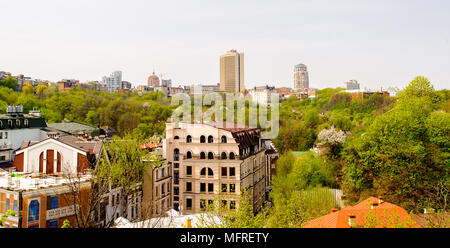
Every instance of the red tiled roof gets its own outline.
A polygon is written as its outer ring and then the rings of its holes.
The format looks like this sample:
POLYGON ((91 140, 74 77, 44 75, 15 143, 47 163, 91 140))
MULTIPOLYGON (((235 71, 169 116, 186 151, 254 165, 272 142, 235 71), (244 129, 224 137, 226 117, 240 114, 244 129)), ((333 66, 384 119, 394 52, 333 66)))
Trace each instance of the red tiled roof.
POLYGON ((349 206, 341 210, 312 220, 306 223, 304 227, 311 228, 350 228, 349 220, 350 216, 355 216, 356 227, 375 227, 379 228, 386 227, 420 227, 403 208, 388 202, 383 201, 379 204, 379 198, 369 197, 369 198, 361 202, 354 206, 349 206))

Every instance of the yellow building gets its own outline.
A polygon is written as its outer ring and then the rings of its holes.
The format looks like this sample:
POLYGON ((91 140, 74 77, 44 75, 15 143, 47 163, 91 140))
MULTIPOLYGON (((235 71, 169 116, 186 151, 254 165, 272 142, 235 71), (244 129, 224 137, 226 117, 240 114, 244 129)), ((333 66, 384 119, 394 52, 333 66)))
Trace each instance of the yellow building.
POLYGON ((231 50, 226 53, 220 56, 220 90, 224 92, 240 92, 245 89, 244 78, 244 53, 239 53, 235 50, 231 50))

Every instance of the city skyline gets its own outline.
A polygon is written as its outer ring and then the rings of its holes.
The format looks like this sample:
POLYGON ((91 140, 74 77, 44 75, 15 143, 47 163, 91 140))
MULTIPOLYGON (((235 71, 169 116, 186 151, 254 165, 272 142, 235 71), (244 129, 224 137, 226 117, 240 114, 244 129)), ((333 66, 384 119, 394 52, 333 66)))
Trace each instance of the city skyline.
POLYGON ((0 21, 5 24, 1 37, 3 50, 0 60, 0 70, 55 82, 65 78, 74 78, 81 81, 98 80, 116 70, 122 71, 124 80, 132 82, 133 86, 144 85, 155 67, 157 74, 162 73, 176 85, 197 82, 212 84, 220 82, 220 67, 218 58, 224 51, 235 49, 246 54, 245 79, 247 88, 266 84, 278 87, 293 87, 292 67, 301 62, 308 67, 310 86, 315 88, 338 87, 350 79, 356 79, 364 87, 376 89, 392 86, 403 87, 417 75, 428 77, 436 89, 449 88, 450 73, 446 67, 450 64, 450 31, 445 27, 450 20, 446 13, 450 3, 443 1, 397 1, 345 1, 337 3, 330 1, 284 1, 279 2, 258 1, 219 3, 196 1, 187 3, 179 1, 158 2, 146 1, 116 1, 112 3, 101 1, 92 2, 85 1, 62 3, 55 1, 18 1, 1 3, 5 10, 21 9, 21 18, 15 18, 15 11, 6 11, 0 17, 0 21), (65 18, 67 12, 77 13, 75 18, 65 18), (154 9, 152 16, 148 15, 148 9, 154 9))

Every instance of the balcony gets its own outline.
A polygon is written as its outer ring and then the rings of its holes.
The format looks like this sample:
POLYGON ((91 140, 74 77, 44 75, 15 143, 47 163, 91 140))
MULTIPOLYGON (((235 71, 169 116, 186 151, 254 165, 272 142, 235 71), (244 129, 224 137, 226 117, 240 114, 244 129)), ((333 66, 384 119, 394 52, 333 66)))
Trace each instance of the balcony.
POLYGON ((78 205, 70 205, 72 206, 68 206, 54 209, 48 210, 47 211, 47 215, 46 219, 48 220, 51 219, 55 219, 70 216, 75 214, 75 207, 79 208, 78 207, 78 205))

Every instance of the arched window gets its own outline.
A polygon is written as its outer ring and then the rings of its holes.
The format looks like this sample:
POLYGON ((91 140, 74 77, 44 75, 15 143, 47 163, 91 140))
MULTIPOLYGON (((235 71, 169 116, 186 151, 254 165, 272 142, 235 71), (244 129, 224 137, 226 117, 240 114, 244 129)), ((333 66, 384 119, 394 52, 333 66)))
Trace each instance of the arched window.
POLYGON ((24 125, 25 127, 29 127, 29 123, 28 119, 25 119, 24 121, 24 125))
POLYGON ((192 152, 188 151, 186 155, 187 160, 188 159, 192 158, 192 152))
POLYGON ((175 149, 174 150, 174 161, 179 161, 179 149, 177 148, 175 149))
POLYGON ((214 175, 213 171, 212 169, 208 167, 205 167, 201 169, 200 174, 202 176, 206 176, 206 170, 207 172, 209 177, 215 176, 214 175))
POLYGON ((0 129, 3 129, 3 123, 4 122, 0 121, 0 129))
POLYGON ((200 143, 206 143, 206 139, 204 135, 203 134, 200 138, 200 143))
POLYGON ((28 217, 28 221, 32 221, 39 220, 39 204, 38 200, 34 200, 30 202, 29 206, 28 217))
POLYGON ((16 121, 16 125, 19 129, 21 126, 21 124, 19 119, 17 119, 16 121))
POLYGON ((221 155, 221 159, 227 159, 227 155, 226 152, 222 152, 221 155))
POLYGON ((224 134, 221 138, 221 143, 227 143, 227 138, 224 134))
POLYGON ((201 152, 200 155, 200 159, 205 159, 206 157, 206 156, 205 152, 201 152))
POLYGON ((175 136, 174 139, 179 139, 179 136, 175 136))
POLYGON ((208 152, 208 159, 214 159, 214 154, 212 152, 208 152))
POLYGON ((186 143, 192 143, 192 138, 189 134, 186 138, 186 143))
POLYGON ((213 143, 213 139, 214 141, 213 136, 209 135, 208 138, 208 143, 213 143))
POLYGON ((230 152, 229 159, 235 159, 235 154, 232 152, 230 152))

